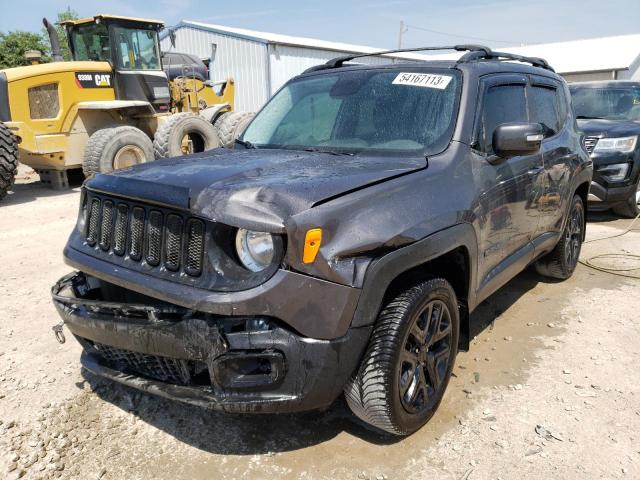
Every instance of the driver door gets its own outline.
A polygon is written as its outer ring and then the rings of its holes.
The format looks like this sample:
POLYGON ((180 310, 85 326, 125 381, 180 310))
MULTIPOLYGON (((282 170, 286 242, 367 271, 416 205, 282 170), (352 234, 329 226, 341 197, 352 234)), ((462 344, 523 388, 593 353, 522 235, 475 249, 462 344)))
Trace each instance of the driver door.
POLYGON ((531 240, 537 228, 539 219, 538 201, 543 183, 544 164, 539 153, 503 159, 496 156, 493 150, 493 133, 498 126, 505 123, 529 121, 526 97, 527 77, 518 74, 502 75, 488 78, 481 82, 482 96, 475 146, 481 166, 481 194, 479 198, 479 290, 484 292, 485 298, 507 281, 531 261, 533 254, 531 240))

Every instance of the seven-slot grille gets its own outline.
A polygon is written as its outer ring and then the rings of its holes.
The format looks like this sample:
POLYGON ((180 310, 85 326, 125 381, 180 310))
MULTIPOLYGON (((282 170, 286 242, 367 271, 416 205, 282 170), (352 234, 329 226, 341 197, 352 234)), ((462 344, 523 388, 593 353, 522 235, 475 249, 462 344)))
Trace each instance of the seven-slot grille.
POLYGON ((204 222, 197 218, 185 216, 176 211, 167 212, 150 206, 134 205, 120 200, 89 196, 85 210, 85 236, 87 244, 93 247, 97 245, 103 252, 110 252, 121 257, 127 257, 136 262, 145 262, 152 267, 163 267, 172 272, 184 271, 188 276, 197 277, 202 273, 204 240, 206 230, 204 222))
POLYGON ((598 137, 590 136, 588 136, 584 138, 584 145, 588 153, 591 154, 593 151, 598 141, 598 137))

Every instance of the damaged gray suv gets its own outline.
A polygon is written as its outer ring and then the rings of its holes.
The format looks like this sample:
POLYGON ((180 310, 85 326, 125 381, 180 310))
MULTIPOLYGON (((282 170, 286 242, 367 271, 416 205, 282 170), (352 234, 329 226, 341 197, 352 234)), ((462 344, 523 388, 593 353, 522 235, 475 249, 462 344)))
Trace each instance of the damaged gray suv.
POLYGON ((375 428, 398 436, 412 433, 430 420, 444 395, 458 350, 469 348, 470 315, 479 303, 532 263, 548 276, 565 279, 574 272, 585 231, 585 207, 593 165, 580 142, 566 84, 543 60, 500 53, 478 46, 457 46, 464 53, 458 61, 356 65, 353 56, 334 59, 289 81, 256 116, 232 151, 223 149, 145 164, 92 178, 83 187, 79 217, 63 254, 67 264, 77 270, 53 286, 53 300, 65 325, 83 346, 82 364, 91 372, 135 388, 183 402, 229 412, 291 412, 329 407, 343 392, 354 414, 375 428))

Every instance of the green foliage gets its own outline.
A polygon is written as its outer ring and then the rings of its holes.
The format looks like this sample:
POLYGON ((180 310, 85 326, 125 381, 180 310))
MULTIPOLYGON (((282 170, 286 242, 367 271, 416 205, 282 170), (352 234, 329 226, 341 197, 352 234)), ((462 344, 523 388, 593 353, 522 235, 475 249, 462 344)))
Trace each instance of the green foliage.
MULTIPOLYGON (((43 55, 41 62, 46 62, 50 61, 51 48, 47 31, 44 27, 41 33, 28 32, 22 31, 5 32, 0 32, 0 69, 31 64, 24 57, 25 52, 29 50, 39 50, 43 55)), ((55 24, 64 60, 70 60, 70 52, 67 40, 66 32, 60 23, 66 20, 70 20, 79 19, 78 14, 69 7, 66 10, 58 13, 55 24)))
MULTIPOLYGON (((0 69, 15 67, 16 66, 29 65, 29 62, 24 57, 25 52, 29 50, 38 50, 44 54, 49 50, 48 43, 42 35, 37 33, 21 31, 7 32, 9 33, 0 32, 0 69)), ((42 60, 46 60, 45 56, 42 60)))

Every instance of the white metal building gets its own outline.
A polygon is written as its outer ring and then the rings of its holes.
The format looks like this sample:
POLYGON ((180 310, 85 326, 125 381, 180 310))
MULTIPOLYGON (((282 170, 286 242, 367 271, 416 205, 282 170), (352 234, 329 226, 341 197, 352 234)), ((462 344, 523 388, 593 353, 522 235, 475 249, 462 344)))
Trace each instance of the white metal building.
MULTIPOLYGON (((230 77, 234 78, 236 85, 236 110, 256 111, 288 80, 311 66, 318 65, 338 56, 350 53, 372 53, 382 49, 249 30, 189 21, 182 21, 172 29, 175 34, 175 48, 172 48, 167 31, 161 37, 161 50, 189 53, 204 59, 210 58, 211 80, 220 80, 230 77)), ((387 63, 394 60, 388 57, 370 57, 357 60, 361 63, 387 63)), ((426 57, 416 54, 404 54, 397 57, 409 60, 420 60, 426 57)))
MULTIPOLYGON (((616 79, 623 80, 640 80, 640 34, 625 35, 581 40, 531 45, 519 47, 496 48, 496 50, 527 56, 541 57, 548 61, 551 66, 569 82, 577 81, 606 80, 616 79)), ((432 59, 457 59, 461 54, 455 53, 431 55, 432 59)))
MULTIPOLYGON (((241 110, 256 111, 289 79, 310 67, 347 53, 371 53, 382 49, 256 31, 190 21, 181 21, 173 30, 175 34, 175 51, 188 53, 210 60, 211 80, 221 80, 232 76, 236 83, 236 109, 241 110)), ((640 80, 640 34, 634 34, 573 41, 502 48, 495 49, 522 55, 542 57, 569 81, 620 79, 640 80)), ((397 58, 413 60, 434 59, 456 59, 462 54, 456 52, 432 55, 410 54, 398 54, 397 58)), ((357 61, 363 63, 387 63, 394 60, 388 57, 365 57, 357 61)), ((161 45, 163 52, 173 49, 166 31, 161 37, 161 45)))

